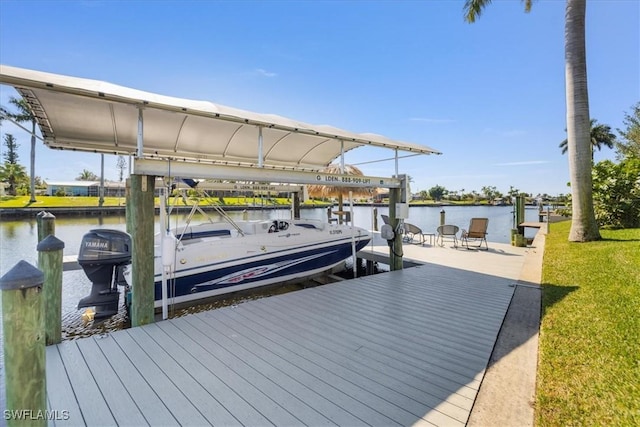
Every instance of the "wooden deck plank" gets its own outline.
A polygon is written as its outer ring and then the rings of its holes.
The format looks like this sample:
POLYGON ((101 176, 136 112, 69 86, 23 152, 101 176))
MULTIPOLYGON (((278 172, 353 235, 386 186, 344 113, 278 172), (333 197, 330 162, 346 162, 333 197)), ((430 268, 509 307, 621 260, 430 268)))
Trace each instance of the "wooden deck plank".
MULTIPOLYGON (((92 376, 101 392, 102 396, 115 420, 118 425, 139 426, 148 424, 141 412, 113 369, 104 355, 100 350, 96 343, 96 337, 91 337, 88 339, 77 341, 78 348, 86 362, 92 376)), ((97 339, 102 339, 98 335, 97 339)))
POLYGON ((237 397, 233 388, 229 387, 203 368, 200 362, 172 340, 153 323, 144 327, 129 330, 132 338, 138 343, 175 385, 175 390, 183 394, 202 415, 209 425, 229 425, 268 424, 268 420, 262 416, 253 408, 237 397))
MULTIPOLYGON (((503 316, 504 306, 508 304, 508 300, 503 301, 502 306, 491 311, 484 312, 484 316, 465 316, 471 310, 469 306, 457 308, 456 313, 444 316, 440 313, 436 313, 429 307, 430 301, 434 296, 434 290, 422 299, 420 294, 410 289, 411 296, 402 301, 402 292, 407 290, 404 283, 399 283, 394 293, 388 292, 386 287, 371 283, 359 284, 354 281, 353 286, 344 287, 336 293, 340 304, 352 305, 351 312, 370 316, 375 315, 387 317, 383 325, 400 323, 418 339, 420 334, 427 332, 430 340, 439 346, 450 347, 457 350, 461 348, 469 355, 476 354, 485 358, 487 349, 493 347, 487 344, 488 339, 496 334, 496 328, 487 331, 485 324, 488 316, 503 316), (435 325, 444 321, 447 323, 447 330, 431 328, 426 332, 423 325, 435 325), (402 310, 391 311, 396 307, 402 306, 402 310), (479 343, 478 348, 473 343, 479 343), (395 294, 401 294, 398 298, 395 294)), ((334 298, 334 295, 323 294, 318 297, 334 298)))
MULTIPOLYGON (((189 378, 183 377, 181 368, 174 364, 173 360, 168 358, 166 354, 153 348, 149 348, 151 356, 139 345, 145 342, 141 338, 139 343, 135 338, 138 334, 132 330, 128 330, 123 333, 109 334, 114 342, 123 349, 132 365, 134 365, 146 383, 150 386, 166 408, 172 413, 174 418, 184 425, 207 425, 206 412, 203 408, 196 407, 194 403, 199 403, 197 399, 191 399, 183 394, 180 388, 189 378), (172 368, 165 372, 161 366, 167 366, 172 368), (176 382, 171 381, 176 378, 176 382)), ((165 422, 170 423, 170 418, 165 422)))
POLYGON ((513 292, 512 279, 426 263, 420 267, 312 288, 117 332, 105 337, 66 342, 47 350, 47 367, 59 384, 49 386, 49 405, 76 405, 81 422, 91 425, 115 424, 248 425, 465 425, 513 292))
MULTIPOLYGON (((77 415, 81 416, 86 425, 114 425, 116 422, 98 386, 77 345, 77 341, 67 341, 57 345, 57 346, 78 403, 81 413, 77 414, 70 413, 70 420, 77 419, 77 415)), ((54 410, 62 408, 50 408, 54 410)))
MULTIPOLYGON (((317 316, 291 305, 285 314, 281 311, 285 309, 282 305, 278 311, 264 310, 261 304, 256 304, 251 307, 251 314, 263 316, 276 316, 280 324, 286 325, 290 328, 298 328, 305 344, 313 337, 313 342, 318 342, 336 352, 347 352, 347 354, 357 354, 358 358, 367 364, 377 363, 383 366, 391 366, 389 360, 396 360, 393 350, 385 347, 379 348, 379 352, 367 358, 363 355, 364 344, 368 343, 348 331, 344 331, 336 327, 335 322, 322 315, 317 316)), ((455 375, 447 371, 429 364, 422 365, 417 369, 412 365, 398 363, 398 371, 426 382, 431 383, 449 390, 462 389, 464 393, 465 382, 468 378, 455 375)), ((475 390, 470 388, 469 394, 475 396, 475 390)))
MULTIPOLYGON (((251 310, 242 312, 257 323, 261 325, 286 325, 291 340, 295 340, 306 345, 310 343, 317 343, 315 350, 319 351, 317 347, 323 347, 334 353, 346 355, 348 357, 355 355, 356 362, 364 366, 379 365, 381 371, 389 369, 389 360, 379 358, 363 359, 362 353, 367 345, 366 341, 355 340, 352 334, 339 331, 333 324, 334 320, 329 320, 324 315, 310 316, 308 311, 301 309, 293 304, 286 303, 275 311, 263 310, 263 304, 255 304, 251 306, 251 310), (293 307, 285 314, 280 314, 285 307, 293 307), (292 311, 296 311, 298 315, 292 316, 292 311), (270 315, 278 320, 270 319, 270 315), (355 343, 357 347, 349 347, 355 343)), ((469 377, 461 377, 460 381, 452 381, 450 372, 440 370, 434 372, 433 366, 427 363, 423 366, 418 361, 415 365, 420 366, 420 371, 409 370, 409 373, 403 371, 404 366, 400 366, 394 375, 404 375, 412 382, 420 381, 429 384, 429 391, 435 389, 446 395, 457 394, 461 393, 465 400, 475 397, 475 392, 465 386, 465 381, 469 381, 469 377)), ((241 313, 240 309, 231 312, 225 311, 225 313, 241 313)), ((398 360, 393 356, 389 356, 390 360, 398 360)), ((267 301, 271 304, 275 301, 267 301)))
POLYGON ((324 358, 324 363, 328 366, 338 365, 349 369, 367 378, 372 378, 393 389, 426 405, 436 404, 447 398, 455 405, 468 410, 472 406, 475 393, 471 391, 466 397, 457 393, 450 395, 451 388, 447 388, 432 382, 416 381, 415 377, 369 359, 363 359, 357 350, 352 350, 342 346, 333 345, 324 340, 323 337, 307 330, 300 330, 292 331, 290 325, 283 326, 277 318, 257 314, 254 309, 243 311, 221 311, 226 316, 217 318, 224 323, 234 322, 228 327, 247 329, 246 334, 252 336, 256 341, 269 344, 267 340, 273 340, 272 335, 280 336, 277 341, 283 348, 296 353, 305 352, 311 359, 316 354, 324 358))
POLYGON ((105 335, 95 340, 95 343, 111 367, 126 390, 129 398, 133 401, 142 414, 146 422, 151 425, 161 425, 170 426, 179 424, 171 412, 128 357, 111 335, 105 335))
MULTIPOLYGON (((389 411, 379 411, 368 405, 352 393, 336 383, 339 379, 331 378, 332 373, 327 371, 312 373, 302 368, 291 359, 283 359, 273 354, 269 349, 259 347, 236 332, 232 332, 219 322, 219 315, 206 324, 207 334, 213 334, 219 339, 224 339, 224 332, 218 332, 213 326, 229 331, 234 337, 233 345, 237 349, 242 341, 247 352, 251 351, 262 360, 261 366, 268 365, 282 373, 271 378, 286 387, 292 381, 283 381, 286 377, 303 385, 310 391, 296 396, 304 399, 307 406, 316 410, 328 419, 332 418, 340 425, 392 425, 393 421, 390 417, 389 411)), ((202 320, 202 316, 197 317, 202 320)))
MULTIPOLYGON (((434 409, 442 400, 415 390, 409 390, 408 384, 400 384, 384 372, 366 368, 361 371, 353 367, 366 365, 344 358, 336 358, 334 346, 328 349, 321 345, 316 345, 310 349, 296 343, 303 341, 299 335, 289 339, 287 330, 269 321, 268 326, 263 319, 257 323, 249 318, 250 310, 224 310, 219 313, 225 316, 216 316, 216 322, 207 323, 212 328, 219 328, 223 324, 244 339, 248 346, 260 346, 257 350, 262 355, 273 354, 269 359, 275 363, 286 360, 333 384, 339 384, 333 377, 339 377, 342 382, 347 381, 353 385, 368 391, 411 414, 408 420, 405 413, 397 420, 403 424, 412 424, 426 413, 434 409), (280 333, 273 331, 278 329, 280 333)), ((439 416, 435 414, 425 420, 439 424, 455 425, 455 420, 447 416, 439 416)), ((469 398, 467 410, 463 410, 450 405, 449 409, 458 413, 460 418, 466 420, 472 402, 469 398)))
POLYGON ((421 346, 399 339, 387 330, 382 332, 379 325, 362 321, 358 317, 354 317, 346 311, 336 309, 329 304, 317 305, 309 301, 315 301, 313 296, 308 299, 295 297, 287 301, 287 306, 295 306, 295 310, 300 311, 303 317, 309 317, 318 323, 327 319, 327 328, 331 328, 331 333, 336 334, 341 333, 360 345, 359 351, 367 349, 389 355, 389 356, 415 364, 427 364, 434 369, 439 371, 439 374, 454 379, 462 385, 466 384, 478 371, 465 364, 457 362, 439 349, 428 346, 428 340, 421 346))
MULTIPOLYGON (((265 378, 255 378, 256 376, 246 372, 248 379, 253 377, 256 385, 271 382, 264 387, 264 391, 278 387, 286 393, 283 393, 276 388, 276 393, 270 393, 270 397, 277 400, 278 404, 285 408, 303 423, 307 425, 364 425, 362 421, 354 417, 346 411, 338 406, 333 404, 322 395, 314 392, 304 384, 297 381, 290 376, 289 365, 282 370, 264 361, 261 354, 252 353, 251 349, 241 348, 236 344, 240 337, 236 333, 223 334, 214 329, 199 316, 192 316, 175 325, 194 338, 209 351, 219 352, 220 348, 223 348, 252 368, 257 370, 265 378), (315 403, 312 405, 306 404, 310 401, 315 403), (322 409, 313 409, 318 407, 322 409)), ((221 358, 230 359, 222 354, 221 358)), ((214 320, 218 323, 218 316, 214 320)))
POLYGON ((442 322, 442 318, 435 319, 423 307, 417 307, 413 310, 397 310, 397 301, 383 301, 377 295, 367 298, 366 292, 360 290, 361 286, 350 290, 350 294, 340 293, 336 295, 338 302, 334 302, 334 295, 318 294, 314 296, 314 305, 318 305, 321 301, 331 308, 334 312, 344 311, 345 306, 349 306, 349 318, 358 323, 370 327, 374 326, 376 333, 383 337, 390 335, 399 340, 405 340, 408 344, 417 342, 422 351, 424 347, 434 348, 451 358, 462 358, 466 365, 474 369, 473 363, 478 362, 485 364, 486 360, 486 351, 476 350, 471 346, 462 344, 478 336, 476 332, 460 328, 469 322, 461 325, 447 319, 447 328, 438 334, 434 334, 432 329, 426 326, 432 326, 437 322, 442 322))
MULTIPOLYGON (((210 339, 195 328, 186 319, 178 319, 170 323, 164 322, 161 326, 165 333, 177 337, 177 342, 189 350, 192 355, 206 364, 212 372, 234 383, 242 382, 243 387, 236 387, 236 392, 244 399, 257 409, 268 419, 276 425, 298 425, 304 422, 295 416, 314 415, 306 408, 301 408, 300 401, 285 389, 272 382, 269 378, 265 377, 259 368, 248 363, 238 356, 231 340, 225 340, 226 337, 220 337, 222 342, 212 343, 210 339)), ((323 417, 312 417, 316 421, 327 424, 327 419, 323 417)))
MULTIPOLYGON (((46 346, 46 360, 47 364, 46 377, 47 396, 49 409, 61 411, 64 410, 68 411, 69 420, 62 420, 66 426, 78 426, 85 425, 75 394, 62 360, 57 346, 46 346)), ((50 425, 56 425, 56 420, 51 420, 50 425)))
MULTIPOLYGON (((406 301, 400 301, 389 294, 385 300, 380 298, 371 282, 353 281, 352 286, 342 287, 331 294, 320 292, 314 297, 314 306, 319 298, 323 298, 336 310, 345 311, 354 318, 359 318, 361 323, 375 324, 384 327, 393 322, 401 322, 405 328, 413 326, 411 333, 424 331, 424 324, 440 323, 447 330, 441 330, 440 334, 446 336, 451 341, 460 336, 460 342, 467 342, 480 334, 473 329, 473 325, 481 325, 494 324, 485 340, 495 336, 510 300, 513 290, 508 288, 505 293, 509 297, 503 299, 502 306, 490 311, 486 311, 482 317, 470 319, 464 317, 454 320, 455 316, 439 316, 435 318, 431 315, 430 311, 423 308, 424 304, 417 293, 412 292, 413 297, 406 301), (393 311, 394 305, 404 309, 393 311), (372 321, 375 316, 379 317, 381 321, 372 321)), ((399 279, 393 287, 397 294, 401 294, 405 285, 399 279)), ((429 328, 428 333, 431 341, 437 340, 433 333, 434 328, 429 328)), ((456 309, 463 312, 468 312, 474 307, 468 306, 456 309)), ((481 353, 486 357, 486 344, 481 353)), ((474 304, 480 302, 474 296, 474 304)), ((464 353, 470 353, 466 347, 464 353)), ((445 346, 452 346, 450 341, 445 346)), ((444 345, 440 341, 437 346, 444 345)))
MULTIPOLYGON (((456 279, 446 276, 451 274, 451 269, 435 269, 428 266, 421 266, 411 271, 410 275, 399 275, 392 286, 387 286, 385 282, 376 277, 370 281, 366 278, 358 279, 352 282, 355 286, 362 280, 366 280, 367 286, 357 286, 358 291, 385 295, 388 300, 393 301, 397 304, 415 306, 419 303, 421 308, 428 308, 424 313, 446 313, 448 318, 474 323, 478 320, 482 320, 487 313, 503 309, 505 302, 508 303, 510 297, 508 293, 504 294, 493 292, 511 284, 511 280, 503 280, 491 276, 468 272, 461 270, 455 272, 456 279), (462 280, 465 283, 456 283, 455 280, 462 280), (471 303, 473 310, 468 310, 471 303), (462 313, 459 309, 466 309, 462 313)), ((487 325, 478 324, 473 328, 480 333, 487 330, 487 325)), ((489 333, 493 334, 494 330, 490 328, 489 333)), ((353 287, 345 287, 344 291, 353 287)))
POLYGON ((156 324, 146 328, 146 332, 163 345, 173 354, 180 356, 177 360, 185 370, 205 388, 228 411, 236 416, 240 415, 239 420, 243 425, 253 425, 276 424, 285 419, 291 420, 293 417, 269 399, 267 395, 244 379, 225 367, 219 360, 203 351, 198 345, 187 337, 181 336, 171 336, 162 328, 171 327, 169 323, 162 325, 156 324))

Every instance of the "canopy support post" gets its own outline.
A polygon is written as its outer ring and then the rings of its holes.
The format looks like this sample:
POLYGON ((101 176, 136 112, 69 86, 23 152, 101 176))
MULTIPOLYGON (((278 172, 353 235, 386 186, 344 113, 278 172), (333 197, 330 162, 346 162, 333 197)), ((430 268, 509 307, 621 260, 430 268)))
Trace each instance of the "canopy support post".
POLYGON ((259 168, 263 168, 263 163, 264 162, 263 155, 263 137, 262 126, 258 126, 258 166, 259 168))
POLYGON ((350 222, 351 236, 352 257, 353 263, 353 277, 356 278, 358 270, 358 261, 356 248, 355 235, 354 219, 353 202, 353 191, 349 191, 350 214, 351 224, 350 222))
POLYGON ((137 139, 136 158, 143 158, 143 127, 144 129, 143 120, 143 110, 140 106, 138 109, 138 118, 137 135, 137 139))
MULTIPOLYGON (((340 140, 341 151, 340 158, 340 174, 344 176, 344 141, 340 140)), ((342 188, 338 196, 338 211, 342 212, 343 210, 343 197, 342 188)), ((339 217, 338 215, 338 223, 341 224, 343 223, 344 216, 340 215, 339 217)), ((355 258, 354 261, 355 263, 355 258)))
POLYGON ((166 260, 164 259, 165 255, 165 239, 169 229, 167 225, 166 201, 167 195, 166 186, 160 189, 160 246, 162 249, 162 262, 163 266, 161 284, 162 288, 161 292, 162 300, 162 319, 164 320, 168 319, 168 297, 167 280, 168 272, 165 264, 166 260))
POLYGON ((393 151, 395 151, 395 159, 394 157, 395 163, 395 176, 397 177, 399 173, 399 165, 398 158, 399 160, 398 154, 398 150, 397 148, 393 151))

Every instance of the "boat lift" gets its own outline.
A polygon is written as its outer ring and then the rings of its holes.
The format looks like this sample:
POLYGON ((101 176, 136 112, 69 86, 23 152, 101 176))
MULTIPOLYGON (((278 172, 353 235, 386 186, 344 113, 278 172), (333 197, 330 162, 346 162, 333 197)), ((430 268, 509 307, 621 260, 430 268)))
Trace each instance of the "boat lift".
MULTIPOLYGON (((398 173, 399 152, 407 152, 411 155, 442 154, 424 145, 394 140, 377 134, 353 132, 324 125, 314 125, 275 115, 255 113, 208 102, 168 97, 99 81, 0 65, 0 84, 13 86, 28 104, 36 119, 44 144, 55 149, 133 156, 133 170, 128 182, 127 223, 135 251, 133 255, 133 277, 132 326, 153 322, 153 269, 148 267, 153 257, 153 189, 155 176, 231 180, 247 182, 278 182, 302 185, 315 184, 370 188, 390 188, 390 224, 397 230, 401 223, 396 219, 406 213, 408 200, 407 183, 398 173), (362 145, 395 150, 395 177, 356 176, 318 172, 337 159, 344 165, 344 153, 362 145)), ((397 232, 390 243, 391 269, 401 268, 402 242, 397 232)))

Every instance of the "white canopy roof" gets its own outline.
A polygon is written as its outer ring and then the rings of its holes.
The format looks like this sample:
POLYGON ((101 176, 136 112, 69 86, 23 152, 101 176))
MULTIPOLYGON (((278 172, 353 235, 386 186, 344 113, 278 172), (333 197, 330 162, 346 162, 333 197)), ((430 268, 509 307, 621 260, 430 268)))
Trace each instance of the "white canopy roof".
POLYGON ((0 83, 13 86, 30 105, 37 118, 45 144, 52 148, 66 149, 115 154, 135 154, 137 146, 139 108, 143 116, 143 157, 149 159, 171 159, 233 165, 259 165, 259 128, 263 135, 263 167, 303 170, 317 170, 328 165, 341 154, 341 140, 345 151, 361 146, 369 145, 422 154, 442 154, 426 146, 393 140, 379 135, 366 133, 359 134, 325 125, 312 125, 275 115, 254 113, 208 102, 176 98, 150 93, 99 81, 0 65, 0 83))

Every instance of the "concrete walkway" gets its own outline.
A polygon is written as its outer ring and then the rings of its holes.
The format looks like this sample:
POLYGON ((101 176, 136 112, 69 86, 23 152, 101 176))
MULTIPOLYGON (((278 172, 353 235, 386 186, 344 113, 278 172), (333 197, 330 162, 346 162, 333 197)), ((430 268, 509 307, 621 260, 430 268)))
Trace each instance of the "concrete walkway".
POLYGON ((538 354, 539 330, 541 315, 541 289, 542 264, 545 242, 545 234, 539 232, 525 258, 516 289, 500 332, 478 395, 467 425, 472 426, 533 426, 538 354))
MULTIPOLYGON (((513 279, 516 288, 493 351, 478 394, 468 421, 467 426, 533 426, 541 302, 541 288, 542 262, 546 235, 539 231, 530 247, 520 248, 505 244, 489 242, 489 251, 483 251, 455 248, 447 241, 444 247, 427 245, 403 244, 404 259, 418 263, 431 263, 513 279)), ((372 250, 380 254, 388 253, 388 247, 375 245, 372 250)))

